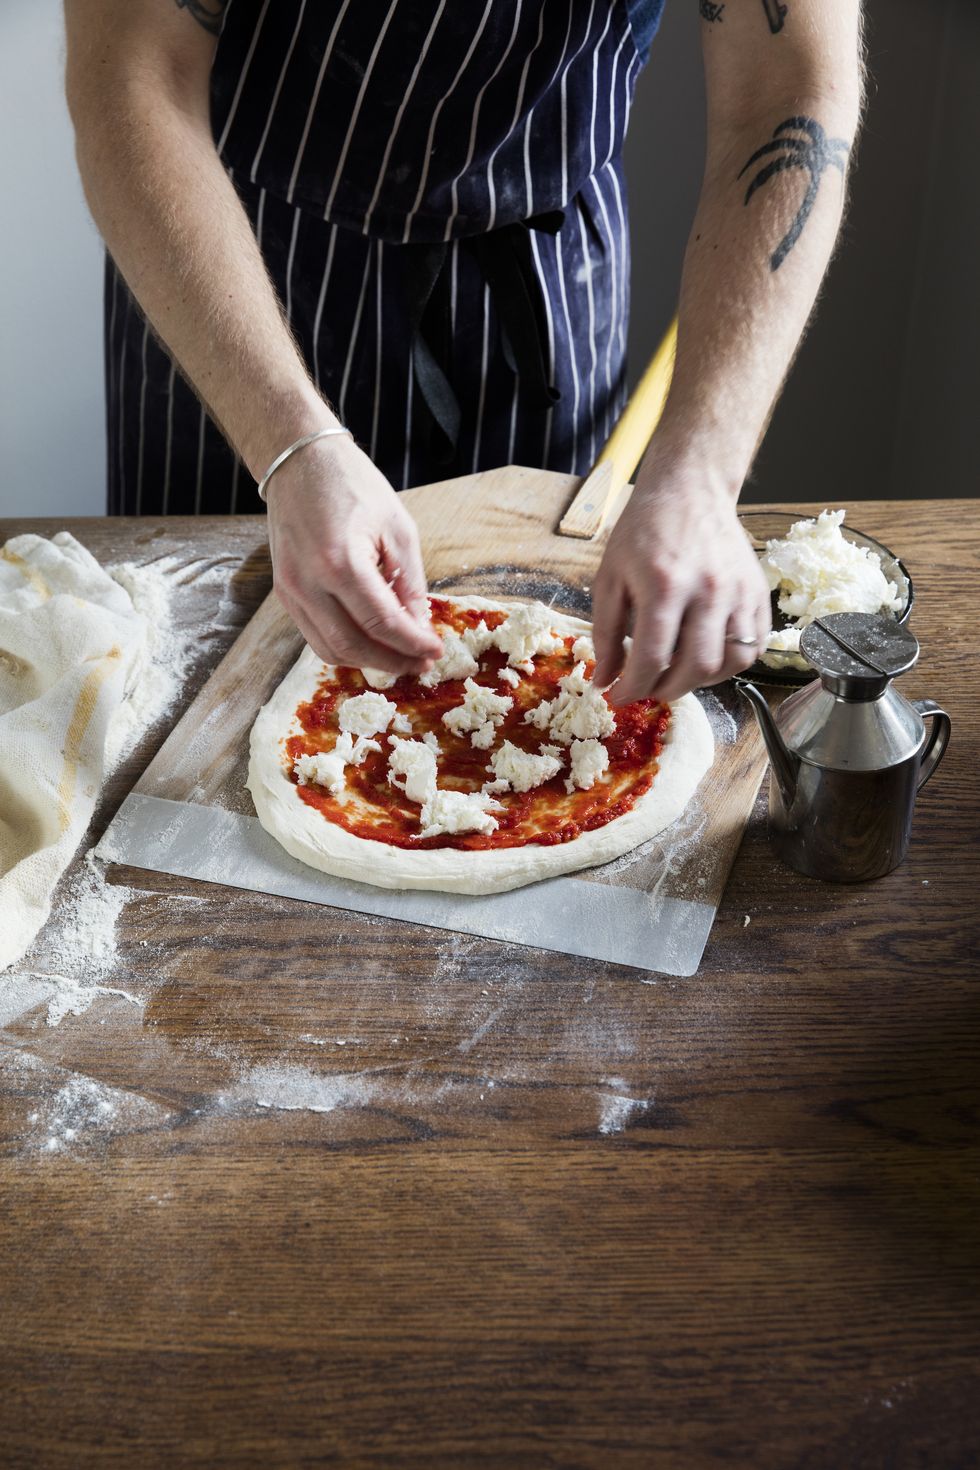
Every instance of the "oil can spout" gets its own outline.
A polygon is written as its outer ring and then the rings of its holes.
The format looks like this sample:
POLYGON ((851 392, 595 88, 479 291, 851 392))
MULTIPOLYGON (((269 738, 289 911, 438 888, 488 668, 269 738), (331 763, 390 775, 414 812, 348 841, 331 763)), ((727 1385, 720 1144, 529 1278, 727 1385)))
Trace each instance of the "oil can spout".
POLYGON ((791 809, 796 794, 800 763, 799 757, 788 749, 780 734, 766 699, 759 689, 750 682, 740 679, 736 681, 739 690, 752 704, 768 753, 770 761, 786 810, 791 809))

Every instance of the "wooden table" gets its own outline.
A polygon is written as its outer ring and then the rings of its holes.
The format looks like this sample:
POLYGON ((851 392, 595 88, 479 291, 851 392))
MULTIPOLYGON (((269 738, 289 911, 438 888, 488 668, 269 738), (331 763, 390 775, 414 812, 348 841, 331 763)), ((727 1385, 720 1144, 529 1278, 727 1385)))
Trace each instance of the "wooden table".
MULTIPOLYGON (((980 502, 858 503, 848 519, 903 553, 914 571, 922 661, 901 687, 944 702, 955 726, 947 762, 922 796, 907 864, 870 886, 823 886, 781 867, 768 849, 761 801, 746 836, 698 977, 683 981, 125 869, 112 877, 133 889, 119 922, 122 985, 144 997, 143 1009, 110 998, 54 1029, 30 1009, 0 1029, 0 1462, 7 1467, 165 1466, 670 1467, 964 1467, 980 1463, 978 837, 980 746, 977 735, 980 502), (98 1119, 58 1133, 58 1100, 82 1095, 98 1119)), ((70 529, 104 561, 171 555, 182 568, 178 611, 201 635, 181 709, 270 586, 261 519, 70 522, 70 529)), ((154 730, 104 794, 90 836, 98 836, 167 727, 154 730)), ((52 522, 0 525, 0 533, 53 532, 52 522)))

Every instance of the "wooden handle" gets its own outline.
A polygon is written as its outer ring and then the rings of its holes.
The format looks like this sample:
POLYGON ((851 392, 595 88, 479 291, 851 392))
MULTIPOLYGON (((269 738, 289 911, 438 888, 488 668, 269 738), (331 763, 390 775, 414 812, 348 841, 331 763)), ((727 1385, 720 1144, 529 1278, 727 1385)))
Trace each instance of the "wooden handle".
POLYGON ((671 323, 591 472, 582 484, 559 524, 559 534, 591 540, 601 529, 620 491, 630 480, 660 420, 671 382, 676 349, 677 323, 676 317, 671 323))

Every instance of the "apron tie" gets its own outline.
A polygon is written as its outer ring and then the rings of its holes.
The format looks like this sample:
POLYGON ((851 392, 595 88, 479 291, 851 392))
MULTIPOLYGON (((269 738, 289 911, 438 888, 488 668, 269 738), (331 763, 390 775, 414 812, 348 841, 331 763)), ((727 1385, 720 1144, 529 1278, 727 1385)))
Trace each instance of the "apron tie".
MULTIPOLYGON (((560 393, 549 380, 544 305, 530 245, 530 229, 557 234, 564 220, 564 211, 554 210, 477 236, 465 238, 490 289, 500 323, 505 361, 520 379, 529 406, 547 410, 560 400, 560 393)), ((439 464, 450 464, 458 443, 461 410, 456 394, 441 363, 447 361, 450 343, 450 325, 447 299, 433 297, 450 249, 449 243, 403 246, 413 380, 430 414, 429 443, 439 464), (431 443, 436 429, 444 442, 437 451, 431 443)))

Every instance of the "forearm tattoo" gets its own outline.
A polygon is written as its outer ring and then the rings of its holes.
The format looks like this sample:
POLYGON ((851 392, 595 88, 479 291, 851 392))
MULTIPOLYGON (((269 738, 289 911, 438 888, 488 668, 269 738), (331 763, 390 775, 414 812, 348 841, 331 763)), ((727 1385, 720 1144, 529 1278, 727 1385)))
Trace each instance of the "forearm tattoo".
POLYGON ((779 0, 762 0, 763 7, 767 18, 770 30, 774 34, 780 32, 783 28, 789 6, 779 0))
POLYGON ((714 0, 699 0, 699 11, 702 19, 712 23, 722 21, 725 7, 725 3, 714 3, 714 0))
POLYGON ((228 0, 174 0, 178 8, 187 9, 190 15, 209 33, 217 36, 220 31, 224 13, 228 0))
POLYGON ((798 168, 809 174, 809 183, 803 200, 789 230, 770 258, 771 271, 777 271, 798 240, 814 206, 824 172, 831 166, 844 175, 849 146, 844 139, 828 137, 822 126, 814 119, 804 116, 795 116, 785 120, 774 129, 773 139, 755 151, 737 176, 740 180, 752 166, 769 155, 776 155, 759 170, 748 186, 744 202, 746 207, 757 190, 783 171, 798 168), (792 136, 801 132, 805 137, 792 136))

